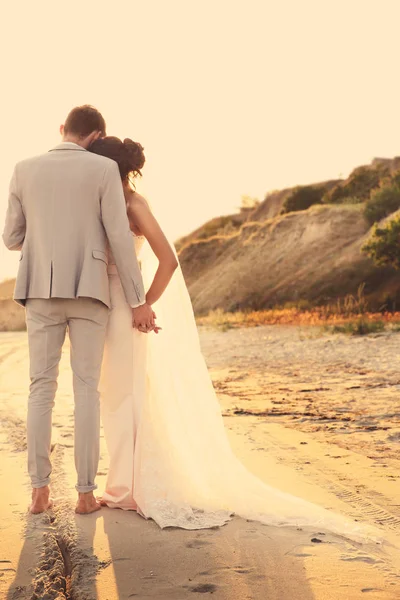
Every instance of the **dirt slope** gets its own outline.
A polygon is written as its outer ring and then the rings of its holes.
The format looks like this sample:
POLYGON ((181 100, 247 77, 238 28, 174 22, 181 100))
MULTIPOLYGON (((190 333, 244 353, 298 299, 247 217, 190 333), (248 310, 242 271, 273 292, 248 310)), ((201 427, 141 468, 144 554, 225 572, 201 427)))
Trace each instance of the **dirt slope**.
POLYGON ((263 221, 248 221, 238 232, 225 236, 215 236, 207 240, 193 241, 180 250, 180 258, 196 313, 202 314, 219 307, 229 311, 247 308, 263 308, 306 299, 316 303, 324 303, 357 291, 358 286, 365 282, 365 293, 375 305, 394 298, 400 290, 399 276, 391 269, 377 269, 361 252, 361 247, 369 233, 369 227, 362 214, 362 205, 319 205, 304 211, 291 213, 263 221))

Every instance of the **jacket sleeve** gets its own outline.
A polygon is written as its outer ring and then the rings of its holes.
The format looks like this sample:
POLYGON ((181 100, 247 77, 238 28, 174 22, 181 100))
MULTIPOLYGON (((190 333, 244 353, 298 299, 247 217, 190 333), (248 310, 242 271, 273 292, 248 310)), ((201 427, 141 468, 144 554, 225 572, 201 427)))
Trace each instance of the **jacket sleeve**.
POLYGON ((102 220, 115 261, 128 304, 133 308, 145 304, 145 292, 141 273, 136 254, 133 236, 129 224, 119 170, 116 162, 109 160, 104 175, 101 193, 101 210, 102 220))
POLYGON ((17 167, 15 167, 10 184, 9 193, 8 206, 6 216, 5 225, 3 233, 3 240, 6 246, 10 250, 20 250, 24 240, 26 232, 26 221, 20 197, 18 193, 17 180, 17 167))

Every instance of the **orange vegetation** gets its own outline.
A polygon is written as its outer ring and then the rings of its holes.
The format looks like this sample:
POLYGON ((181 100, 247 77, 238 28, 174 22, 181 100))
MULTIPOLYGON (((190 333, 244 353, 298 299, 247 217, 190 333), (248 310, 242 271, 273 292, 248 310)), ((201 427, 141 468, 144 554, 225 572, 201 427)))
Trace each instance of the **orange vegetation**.
POLYGON ((302 310, 298 308, 280 308, 261 311, 226 313, 220 310, 212 311, 206 316, 196 318, 199 325, 208 325, 222 328, 245 327, 251 327, 263 325, 272 325, 276 324, 287 325, 336 325, 354 322, 361 318, 368 322, 375 322, 382 321, 386 323, 400 323, 400 312, 396 312, 374 313, 370 312, 356 313, 347 313, 334 312, 331 307, 317 307, 310 310, 302 310))

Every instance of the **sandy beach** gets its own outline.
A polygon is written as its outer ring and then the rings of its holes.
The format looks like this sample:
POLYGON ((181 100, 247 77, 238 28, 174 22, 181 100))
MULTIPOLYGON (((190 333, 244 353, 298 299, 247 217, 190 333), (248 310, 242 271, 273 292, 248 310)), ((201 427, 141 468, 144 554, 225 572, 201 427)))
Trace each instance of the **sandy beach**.
MULTIPOLYGON (((74 514, 73 407, 68 345, 64 346, 54 418, 52 494, 55 500, 54 509, 43 515, 31 516, 27 513, 30 489, 25 464, 25 419, 28 382, 28 354, 26 333, 0 333, 0 478, 2 493, 0 503, 0 598, 10 600, 40 599, 101 600, 129 599, 184 600, 201 595, 221 600, 352 600, 361 599, 394 600, 400 598, 400 416, 398 399, 400 391, 399 356, 400 333, 389 332, 363 337, 335 336, 317 327, 269 326, 221 331, 200 327, 202 348, 219 397, 231 445, 245 465, 266 482, 355 519, 378 526, 388 545, 358 544, 322 532, 270 527, 236 517, 223 528, 194 531, 161 528, 133 512, 105 509, 94 515, 83 517, 74 514)), ((101 491, 107 470, 107 455, 103 436, 98 484, 101 491)))

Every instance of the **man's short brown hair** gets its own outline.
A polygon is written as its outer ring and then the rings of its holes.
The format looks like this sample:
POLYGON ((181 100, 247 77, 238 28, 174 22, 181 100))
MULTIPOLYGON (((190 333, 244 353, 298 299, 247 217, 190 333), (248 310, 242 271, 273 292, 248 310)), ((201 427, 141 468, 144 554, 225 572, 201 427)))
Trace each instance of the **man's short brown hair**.
POLYGON ((86 137, 94 131, 101 131, 102 135, 106 136, 106 126, 104 118, 98 110, 92 106, 88 105, 83 105, 72 109, 68 115, 64 125, 64 133, 78 135, 82 138, 86 137))

